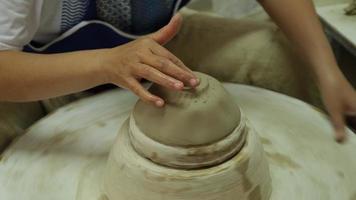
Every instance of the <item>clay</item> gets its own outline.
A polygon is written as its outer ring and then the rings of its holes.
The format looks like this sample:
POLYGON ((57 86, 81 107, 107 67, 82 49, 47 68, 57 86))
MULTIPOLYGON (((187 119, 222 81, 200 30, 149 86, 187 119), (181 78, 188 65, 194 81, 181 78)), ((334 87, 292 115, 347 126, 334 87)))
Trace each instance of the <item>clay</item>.
POLYGON ((140 155, 161 165, 181 169, 196 169, 213 166, 217 165, 227 160, 239 152, 245 143, 247 132, 245 123, 245 119, 241 120, 240 124, 236 127, 232 133, 220 141, 207 145, 183 147, 171 146, 160 143, 146 136, 137 126, 133 117, 131 115, 130 120, 130 135, 131 143, 134 148, 140 155))
POLYGON ((345 14, 348 15, 356 15, 356 0, 353 0, 350 4, 345 10, 345 14))
MULTIPOLYGON (((247 190, 251 188, 247 199, 259 199, 267 188, 255 186, 254 172, 258 178, 263 168, 259 168, 252 150, 244 151, 251 143, 249 137, 254 134, 247 134, 246 142, 238 154, 219 165, 202 169, 188 170, 176 169, 160 165, 140 155, 133 149, 129 138, 125 138, 127 148, 117 144, 125 134, 116 135, 120 127, 128 129, 130 114, 138 96, 123 90, 117 90, 90 97, 64 107, 38 122, 14 142, 4 153, 0 159, 0 199, 13 200, 37 200, 41 199, 62 200, 112 200, 107 197, 103 177, 107 172, 108 153, 115 148, 126 149, 133 153, 119 155, 124 159, 128 158, 126 162, 119 161, 120 167, 113 178, 122 177, 129 180, 128 184, 133 183, 133 175, 145 177, 145 187, 152 190, 149 194, 155 191, 161 192, 157 200, 167 200, 174 192, 196 194, 197 200, 208 199, 193 189, 198 183, 197 178, 203 173, 202 180, 207 184, 207 177, 215 177, 216 182, 212 185, 207 185, 211 189, 206 193, 217 196, 220 190, 222 196, 226 194, 221 188, 229 188, 224 183, 233 183, 241 185, 247 190), (228 171, 240 174, 247 169, 244 177, 238 177, 231 173, 231 177, 222 176, 228 171), (153 189, 153 184, 159 180, 164 187, 153 189), (178 187, 173 190, 173 185, 177 177, 181 180, 178 187), (166 169, 161 172, 175 172, 170 175, 156 173, 161 169, 166 169), (180 184, 190 179, 195 179, 194 184, 180 184), (240 163, 235 169, 232 160, 240 163), (242 162, 247 160, 246 156, 250 157, 249 162, 242 162), (155 166, 153 172, 151 166, 155 166)), ((355 155, 356 135, 347 129, 348 140, 343 146, 334 142, 332 126, 327 116, 306 103, 290 97, 259 88, 236 84, 223 84, 242 111, 241 115, 249 119, 246 123, 247 131, 255 130, 257 141, 254 147, 258 149, 260 136, 269 166, 272 188, 270 200, 314 200, 318 199, 339 200, 355 199, 356 189, 356 159, 355 155)), ((128 185, 116 188, 145 197, 139 200, 147 200, 140 184, 130 187, 128 185)), ((238 195, 230 199, 237 199, 238 195)), ((114 200, 126 200, 130 198, 114 200)), ((184 196, 178 200, 183 200, 184 196)))
POLYGON ((194 89, 186 89, 180 92, 172 91, 154 84, 149 91, 163 98, 166 102, 165 108, 159 108, 147 104, 142 101, 138 101, 133 111, 133 116, 139 128, 143 132, 149 137, 161 143, 174 146, 196 146, 210 144, 220 140, 233 132, 240 121, 240 113, 239 109, 231 97, 216 79, 201 73, 196 73, 200 80, 200 85, 194 89))
POLYGON ((217 199, 222 200, 238 199, 245 200, 260 200, 269 199, 271 192, 271 180, 267 161, 260 140, 248 121, 230 95, 216 79, 201 73, 195 73, 200 80, 200 86, 194 89, 187 89, 180 92, 172 91, 154 84, 149 90, 165 99, 166 103, 165 108, 158 108, 140 101, 135 105, 133 112, 120 131, 109 157, 104 176, 104 192, 110 200, 120 200, 126 199, 139 200, 143 199, 150 200, 164 199, 179 200, 217 199), (216 183, 219 183, 219 189, 216 189, 216 183), (140 192, 133 191, 138 187, 140 192))
POLYGON ((249 129, 246 140, 247 141, 239 153, 230 159, 223 163, 212 167, 195 170, 184 170, 167 167, 154 163, 138 154, 132 147, 129 135, 129 123, 127 120, 120 131, 109 157, 108 163, 105 172, 103 189, 109 200, 124 200, 128 199, 133 200, 159 200, 163 199, 178 200, 199 200, 203 199, 208 200, 229 200, 233 199, 246 200, 265 200, 269 199, 272 191, 268 163, 264 155, 264 152, 258 136, 253 129, 249 129))

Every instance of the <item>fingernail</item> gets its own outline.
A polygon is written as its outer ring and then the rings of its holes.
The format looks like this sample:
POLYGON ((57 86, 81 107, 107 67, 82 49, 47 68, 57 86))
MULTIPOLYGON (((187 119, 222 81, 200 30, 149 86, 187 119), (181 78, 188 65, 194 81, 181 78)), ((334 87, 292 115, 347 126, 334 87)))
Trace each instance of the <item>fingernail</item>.
POLYGON ((346 140, 346 135, 337 135, 336 134, 335 139, 338 143, 344 143, 346 140))
POLYGON ((158 107, 162 107, 164 104, 165 103, 161 100, 159 100, 155 102, 156 106, 158 107))
POLYGON ((175 84, 174 82, 174 87, 177 89, 182 89, 184 86, 182 82, 176 82, 175 84))
POLYGON ((198 79, 190 79, 190 81, 189 81, 191 86, 195 87, 196 86, 198 85, 199 81, 198 79))

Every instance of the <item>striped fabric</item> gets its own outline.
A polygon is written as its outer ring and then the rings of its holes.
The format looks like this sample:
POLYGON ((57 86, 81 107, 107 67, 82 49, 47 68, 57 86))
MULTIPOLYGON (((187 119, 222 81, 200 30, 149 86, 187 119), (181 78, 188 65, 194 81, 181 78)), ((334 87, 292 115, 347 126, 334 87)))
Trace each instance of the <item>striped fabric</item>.
POLYGON ((62 33, 71 28, 80 22, 83 21, 89 9, 90 3, 91 0, 63 0, 62 9, 61 29, 62 33))

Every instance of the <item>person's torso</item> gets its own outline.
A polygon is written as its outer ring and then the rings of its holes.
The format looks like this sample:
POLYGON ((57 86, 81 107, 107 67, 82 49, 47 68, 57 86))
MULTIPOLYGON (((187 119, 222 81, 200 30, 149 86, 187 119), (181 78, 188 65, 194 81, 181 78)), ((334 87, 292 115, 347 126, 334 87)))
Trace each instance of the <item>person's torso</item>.
MULTIPOLYGON (((132 36, 129 40, 137 36, 147 34, 155 31, 167 24, 174 13, 181 7, 186 4, 189 0, 61 0, 59 1, 44 1, 42 9, 40 25, 32 43, 41 46, 49 43, 64 35, 70 35, 79 24, 86 21, 104 22, 113 26, 116 31, 122 33, 123 37, 132 36)), ((87 34, 93 34, 92 30, 91 32, 87 34)), ((99 34, 97 37, 101 37, 99 34)))

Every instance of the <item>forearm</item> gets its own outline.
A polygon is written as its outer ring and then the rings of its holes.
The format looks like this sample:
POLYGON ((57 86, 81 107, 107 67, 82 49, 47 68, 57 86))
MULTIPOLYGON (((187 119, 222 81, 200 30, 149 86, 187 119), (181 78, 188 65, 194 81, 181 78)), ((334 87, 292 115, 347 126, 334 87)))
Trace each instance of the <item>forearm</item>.
POLYGON ((321 81, 329 75, 334 74, 339 72, 335 58, 329 43, 323 31, 322 26, 315 11, 315 9, 312 0, 260 0, 260 3, 291 41, 299 53, 312 68, 316 76, 318 81, 321 81))
POLYGON ((0 53, 0 101, 15 101, 19 102, 24 101, 32 101, 50 98, 77 92, 105 83, 105 78, 100 71, 100 59, 97 51, 85 51, 69 53, 44 55, 27 53, 12 51, 4 51, 0 53))

